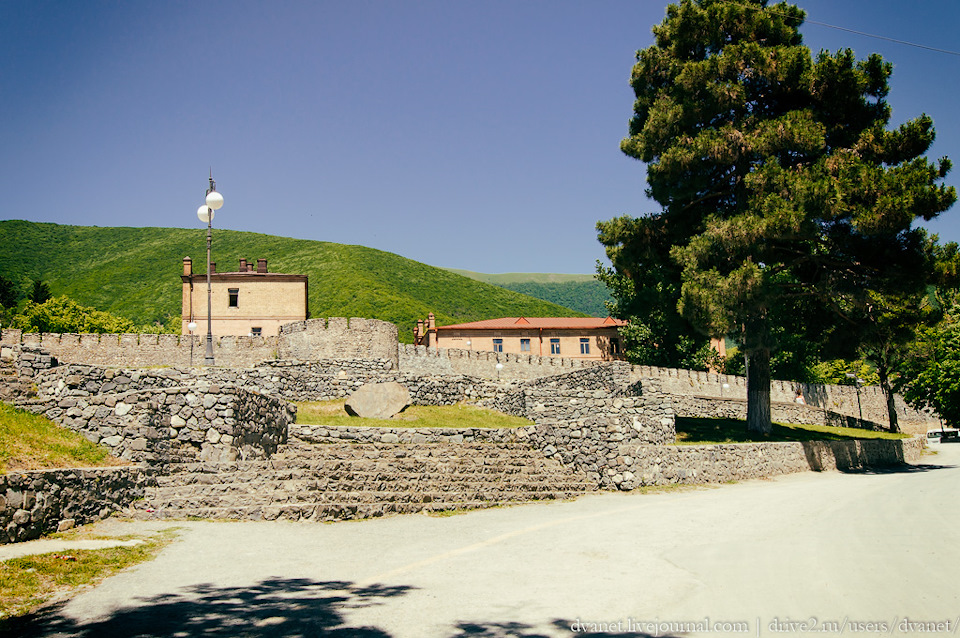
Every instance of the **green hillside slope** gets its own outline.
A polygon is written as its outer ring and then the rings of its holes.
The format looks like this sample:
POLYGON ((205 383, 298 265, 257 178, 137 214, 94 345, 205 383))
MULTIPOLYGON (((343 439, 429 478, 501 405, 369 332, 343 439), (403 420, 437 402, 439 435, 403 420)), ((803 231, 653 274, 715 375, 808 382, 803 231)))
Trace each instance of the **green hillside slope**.
MULTIPOLYGON (((409 342, 415 322, 434 311, 439 325, 507 316, 582 316, 578 312, 389 253, 365 247, 279 237, 254 233, 214 229, 213 256, 218 272, 237 271, 239 258, 268 258, 270 272, 308 274, 311 317, 350 316, 373 318, 392 322, 399 326, 401 340, 409 342)), ((53 295, 65 294, 84 304, 129 318, 142 325, 180 314, 182 258, 189 255, 202 272, 205 255, 205 232, 201 229, 84 227, 20 221, 0 221, 0 274, 20 284, 36 278, 49 282, 53 295)))
POLYGON ((455 269, 447 269, 453 272, 483 282, 503 286, 516 283, 562 283, 595 281, 595 276, 588 274, 537 273, 500 273, 494 274, 455 269))
POLYGON ((593 316, 600 317, 609 315, 604 302, 612 301, 608 289, 592 275, 580 274, 536 273, 511 273, 489 274, 463 270, 450 269, 451 271, 476 280, 500 286, 510 290, 551 302, 593 316))
POLYGON ((566 307, 596 317, 605 317, 609 315, 605 302, 612 301, 609 291, 604 284, 596 280, 588 281, 572 281, 552 283, 526 282, 521 281, 502 284, 504 288, 566 307))

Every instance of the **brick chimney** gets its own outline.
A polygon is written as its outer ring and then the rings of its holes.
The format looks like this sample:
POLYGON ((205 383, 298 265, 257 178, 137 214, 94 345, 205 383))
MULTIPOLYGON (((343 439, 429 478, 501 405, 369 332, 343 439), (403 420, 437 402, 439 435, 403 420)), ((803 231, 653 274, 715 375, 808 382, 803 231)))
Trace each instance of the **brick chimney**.
POLYGON ((267 266, 267 259, 261 259, 257 258, 257 273, 268 273, 267 266))
POLYGON ((240 258, 239 261, 239 272, 247 272, 247 260, 244 258, 240 258))
POLYGON ((216 262, 210 262, 210 266, 209 264, 210 269, 210 273, 212 274, 216 273, 216 262))
POLYGON ((188 276, 192 275, 192 259, 188 256, 183 259, 183 275, 188 276))

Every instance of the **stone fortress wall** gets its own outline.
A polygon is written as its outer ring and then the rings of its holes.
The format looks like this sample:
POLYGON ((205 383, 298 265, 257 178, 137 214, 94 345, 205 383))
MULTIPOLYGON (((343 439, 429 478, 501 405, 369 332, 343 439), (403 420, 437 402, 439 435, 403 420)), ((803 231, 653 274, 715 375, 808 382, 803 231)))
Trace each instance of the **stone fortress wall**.
MULTIPOLYGON (((217 366, 242 368, 253 366, 261 362, 280 358, 305 360, 331 358, 389 359, 398 365, 397 342, 397 327, 391 323, 363 318, 309 319, 284 325, 278 337, 239 336, 220 336, 213 339, 214 358, 217 366)), ((202 364, 205 353, 205 335, 145 334, 96 334, 24 333, 20 330, 4 329, 0 335, 0 345, 40 348, 61 361, 104 366, 145 367, 166 366, 185 367, 202 364)))
MULTIPOLYGON (((70 336, 66 348, 46 353, 43 343, 62 345, 64 338, 4 332, 0 355, 35 383, 39 394, 32 408, 108 446, 123 458, 146 462, 143 473, 123 477, 115 495, 88 507, 99 512, 75 516, 55 498, 62 478, 50 474, 50 496, 19 484, 7 493, 14 501, 0 509, 1 540, 20 540, 57 527, 56 519, 82 521, 126 506, 151 479, 152 468, 174 460, 227 461, 268 456, 286 439, 295 410, 285 402, 343 397, 367 382, 398 381, 407 387, 415 404, 448 404, 466 400, 531 419, 535 424, 502 435, 518 438, 549 456, 583 471, 599 488, 628 490, 642 485, 733 480, 813 469, 854 468, 916 460, 923 442, 752 444, 728 446, 673 446, 676 415, 700 416, 707 412, 745 410, 745 379, 637 366, 619 362, 604 364, 459 351, 438 351, 398 346, 390 328, 344 320, 305 325, 289 332, 288 352, 308 360, 267 360, 256 366, 235 365, 204 368, 133 368, 71 363, 70 336), (351 351, 366 357, 319 359, 317 354, 334 347, 333 334, 357 329, 351 351)), ((860 390, 860 406, 856 407, 856 388, 799 386, 810 404, 794 404, 797 384, 773 383, 774 415, 788 409, 800 415, 826 415, 834 408, 876 417, 884 405, 881 393, 860 390)), ((405 434, 391 428, 310 428, 304 440, 376 440, 382 443, 400 442, 405 434)), ((125 363, 123 336, 112 335, 98 341, 107 347, 88 348, 85 354, 125 363)), ((453 441, 490 435, 452 429, 442 432, 411 433, 414 444, 421 437, 453 441)), ((136 362, 149 338, 127 343, 136 362)), ((83 480, 99 485, 100 473, 83 474, 83 480)), ((931 419, 928 415, 904 413, 907 417, 931 419)))
MULTIPOLYGON (((422 375, 466 376, 491 380, 506 379, 529 380, 607 365, 598 361, 450 349, 439 349, 397 343, 398 327, 388 322, 358 318, 309 319, 285 325, 278 337, 225 336, 214 338, 214 354, 217 367, 249 368, 268 361, 369 360, 386 361, 395 370, 422 375)), ((0 336, 0 346, 38 348, 63 362, 136 368, 167 366, 185 368, 203 363, 204 351, 203 336, 112 334, 37 334, 5 329, 0 336)), ((746 378, 695 371, 632 365, 630 379, 659 379, 662 393, 678 396, 676 408, 679 416, 728 416, 744 418, 746 395, 746 378)), ((839 424, 834 414, 878 425, 887 424, 886 400, 879 386, 862 387, 797 383, 774 380, 770 387, 775 412, 801 420, 805 416, 790 408, 800 390, 807 405, 824 411, 818 422, 839 424)), ((898 395, 895 399, 902 430, 919 433, 940 423, 934 414, 912 409, 898 395)))
MULTIPOLYGON (((792 422, 839 425, 873 428, 886 427, 888 422, 886 400, 879 386, 856 387, 843 385, 810 384, 773 380, 771 384, 771 400, 775 418, 792 422), (821 409, 820 416, 796 406, 797 391, 802 394, 806 406, 821 409), (864 425, 856 424, 862 418, 864 425)), ((400 370, 436 374, 460 374, 483 378, 534 379, 566 373, 598 366, 608 366, 609 362, 436 348, 399 344, 400 370)), ((661 393, 675 396, 677 416, 746 418, 746 377, 650 366, 629 366, 630 383, 644 379, 658 379, 661 393)), ((913 433, 924 433, 927 428, 939 425, 939 420, 934 413, 913 409, 897 394, 895 401, 901 429, 913 433)))
MULTIPOLYGON (((644 366, 633 366, 631 373, 632 379, 649 378, 659 379, 664 392, 682 398, 677 407, 679 416, 734 416, 745 419, 747 378, 738 376, 716 374, 706 372, 644 366), (718 410, 726 410, 728 414, 720 414, 718 410)), ((855 419, 863 419, 868 427, 872 424, 886 428, 888 424, 886 399, 880 386, 859 387, 843 385, 809 384, 778 380, 772 380, 771 385, 771 401, 776 420, 778 410, 792 414, 798 390, 803 395, 805 405, 823 410, 826 424, 856 426, 855 423, 838 423, 834 417, 838 415, 855 419)), ((900 395, 895 395, 895 404, 901 429, 906 432, 923 433, 930 427, 938 426, 940 421, 932 412, 916 410, 907 404, 900 395)), ((807 423, 811 421, 800 420, 790 422, 807 423)))

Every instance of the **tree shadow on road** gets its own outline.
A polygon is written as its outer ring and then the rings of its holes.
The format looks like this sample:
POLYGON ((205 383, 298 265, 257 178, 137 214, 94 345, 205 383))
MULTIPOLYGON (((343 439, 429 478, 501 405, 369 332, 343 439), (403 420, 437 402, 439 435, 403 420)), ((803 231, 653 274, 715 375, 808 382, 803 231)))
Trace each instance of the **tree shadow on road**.
POLYGON ((842 472, 848 474, 871 474, 875 475, 894 474, 903 474, 922 473, 936 470, 951 469, 955 469, 957 465, 925 464, 905 464, 901 465, 861 468, 852 468, 840 470, 842 472))
POLYGON ((346 626, 343 611, 376 605, 380 599, 401 596, 413 588, 405 586, 390 587, 377 585, 364 587, 341 581, 320 582, 308 579, 273 578, 249 587, 220 587, 204 584, 188 588, 180 593, 159 595, 139 601, 139 606, 123 608, 104 619, 91 622, 79 622, 61 615, 63 603, 46 609, 41 613, 0 623, 0 636, 36 637, 61 636, 92 638, 107 636, 114 638, 198 636, 260 638, 283 636, 327 636, 363 638, 389 638, 389 634, 378 628, 346 626))

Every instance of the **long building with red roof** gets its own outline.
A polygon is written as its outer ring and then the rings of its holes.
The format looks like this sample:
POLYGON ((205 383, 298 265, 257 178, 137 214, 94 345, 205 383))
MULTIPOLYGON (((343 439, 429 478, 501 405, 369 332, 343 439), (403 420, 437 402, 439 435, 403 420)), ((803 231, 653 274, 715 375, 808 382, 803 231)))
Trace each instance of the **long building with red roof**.
POLYGON ((419 320, 414 332, 414 344, 432 347, 484 351, 525 355, 548 356, 604 360, 618 359, 622 350, 619 338, 619 327, 626 325, 626 321, 612 318, 528 317, 508 317, 436 327, 434 314, 430 313, 426 321, 419 320))

